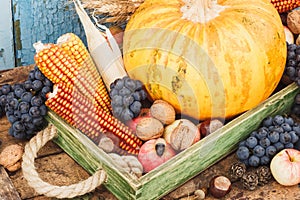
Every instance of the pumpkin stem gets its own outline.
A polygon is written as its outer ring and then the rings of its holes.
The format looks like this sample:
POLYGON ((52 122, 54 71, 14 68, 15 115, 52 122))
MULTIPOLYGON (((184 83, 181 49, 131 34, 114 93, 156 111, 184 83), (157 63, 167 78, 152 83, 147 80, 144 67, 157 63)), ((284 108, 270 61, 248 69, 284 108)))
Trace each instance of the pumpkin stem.
POLYGON ((182 18, 185 19, 189 20, 195 23, 205 23, 213 19, 218 16, 219 16, 219 13, 223 11, 226 7, 218 4, 216 0, 183 0, 184 4, 185 5, 181 7, 181 11, 183 14, 182 18))

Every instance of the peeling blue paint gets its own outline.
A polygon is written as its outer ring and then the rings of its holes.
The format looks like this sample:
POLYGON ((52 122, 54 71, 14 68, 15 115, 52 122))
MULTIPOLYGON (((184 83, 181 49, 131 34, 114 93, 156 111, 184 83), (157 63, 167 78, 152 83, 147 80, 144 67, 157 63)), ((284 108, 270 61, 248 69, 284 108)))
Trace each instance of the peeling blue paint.
POLYGON ((39 40, 45 43, 55 43, 57 38, 61 35, 68 32, 72 32, 78 35, 83 41, 87 41, 85 39, 84 31, 75 10, 73 3, 69 0, 49 0, 45 1, 37 0, 39 1, 31 0, 13 0, 13 6, 15 9, 14 18, 14 22, 19 20, 19 32, 15 32, 15 34, 19 34, 20 41, 14 41, 21 44, 15 46, 20 47, 17 49, 16 56, 18 60, 17 66, 29 65, 34 63, 33 59, 35 51, 32 45, 39 40))

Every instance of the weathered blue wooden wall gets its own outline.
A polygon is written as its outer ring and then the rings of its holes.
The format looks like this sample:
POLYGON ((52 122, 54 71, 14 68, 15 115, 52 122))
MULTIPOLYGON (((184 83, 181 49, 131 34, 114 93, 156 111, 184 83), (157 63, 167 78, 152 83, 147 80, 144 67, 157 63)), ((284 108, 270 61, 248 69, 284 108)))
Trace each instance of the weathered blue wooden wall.
MULTIPOLYGON (((16 55, 15 54, 16 62, 15 66, 22 66, 32 64, 34 63, 33 57, 35 52, 32 44, 40 40, 46 43, 46 42, 55 43, 57 38, 61 35, 67 32, 73 32, 85 40, 84 32, 76 12, 72 0, 12 0, 13 19, 14 27, 14 36, 16 55)), ((6 1, 10 0, 3 0, 6 1)))

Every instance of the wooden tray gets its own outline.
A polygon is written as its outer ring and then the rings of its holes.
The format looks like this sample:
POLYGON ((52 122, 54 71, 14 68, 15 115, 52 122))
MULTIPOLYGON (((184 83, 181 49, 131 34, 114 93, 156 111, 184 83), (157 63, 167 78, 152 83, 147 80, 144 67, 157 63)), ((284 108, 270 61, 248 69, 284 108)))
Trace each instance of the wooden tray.
POLYGON ((251 131, 257 129, 263 119, 268 116, 278 114, 288 113, 292 105, 295 96, 299 91, 297 84, 293 83, 275 94, 255 108, 241 115, 228 123, 223 127, 217 131, 202 139, 197 143, 174 157, 167 162, 148 173, 137 179, 117 166, 110 157, 83 134, 79 131, 65 123, 57 123, 59 118, 54 112, 48 112, 47 120, 55 125, 58 130, 58 136, 54 141, 67 153, 85 169, 90 173, 94 173, 97 169, 102 168, 106 171, 108 178, 104 185, 110 191, 119 199, 136 199, 143 200, 158 199, 175 189, 187 181, 200 173, 226 156, 236 149, 239 142, 247 137, 251 131))

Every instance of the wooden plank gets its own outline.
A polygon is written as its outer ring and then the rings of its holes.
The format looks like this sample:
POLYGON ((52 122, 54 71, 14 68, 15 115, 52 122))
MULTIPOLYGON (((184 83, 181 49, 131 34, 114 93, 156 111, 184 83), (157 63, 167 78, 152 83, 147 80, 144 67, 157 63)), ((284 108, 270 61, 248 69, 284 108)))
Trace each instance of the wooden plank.
POLYGON ((13 30, 12 16, 11 1, 12 0, 3 0, 1 4, 0 21, 0 70, 7 69, 9 69, 15 67, 14 52, 13 30))
POLYGON ((32 45, 37 41, 55 43, 57 38, 61 35, 67 32, 72 32, 76 34, 80 37, 85 41, 84 32, 82 28, 77 15, 74 8, 72 1, 66 0, 55 0, 39 1, 17 0, 13 0, 14 16, 14 20, 16 51, 17 66, 21 66, 33 64, 34 62, 33 58, 35 51, 32 45))
POLYGON ((3 200, 21 200, 21 199, 18 193, 15 189, 8 175, 5 170, 1 165, 0 168, 0 186, 1 184, 0 191, 0 199, 3 200))

